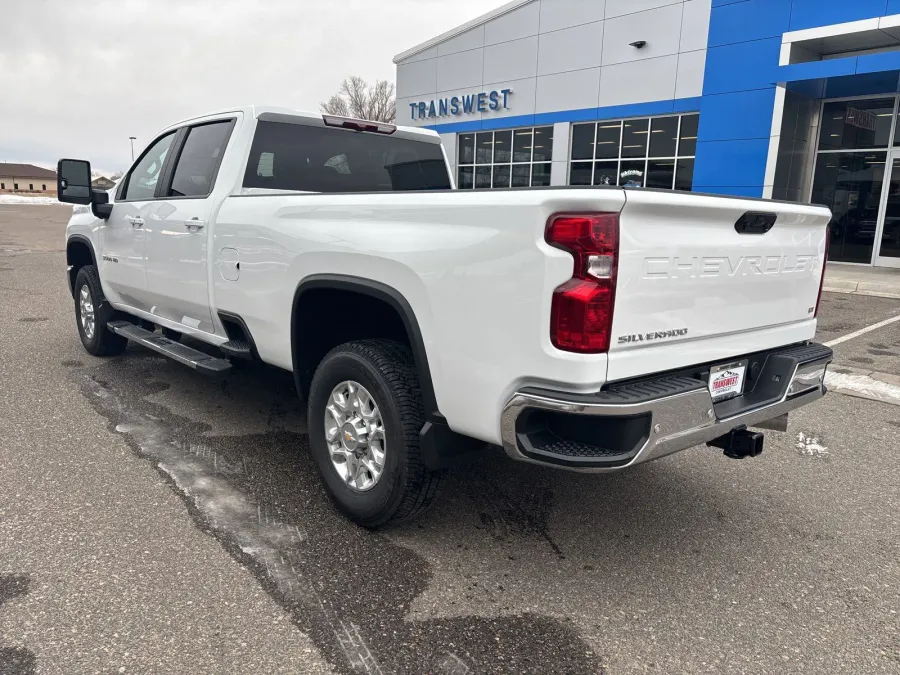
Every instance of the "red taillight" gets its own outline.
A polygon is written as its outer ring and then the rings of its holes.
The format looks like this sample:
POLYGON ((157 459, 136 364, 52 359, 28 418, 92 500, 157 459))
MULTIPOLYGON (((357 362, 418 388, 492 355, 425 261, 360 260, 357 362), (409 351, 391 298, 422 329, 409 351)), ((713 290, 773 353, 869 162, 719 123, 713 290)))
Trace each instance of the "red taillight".
POLYGON ((574 261, 573 277, 554 290, 551 310, 551 341, 554 346, 562 350, 583 353, 603 353, 609 350, 614 306, 618 253, 619 213, 600 213, 596 214, 562 214, 553 216, 549 221, 545 238, 548 243, 572 254, 574 261))
POLYGON ((828 258, 830 245, 831 231, 830 222, 826 229, 826 233, 825 252, 823 260, 821 277, 814 316, 817 318, 821 301, 828 258))

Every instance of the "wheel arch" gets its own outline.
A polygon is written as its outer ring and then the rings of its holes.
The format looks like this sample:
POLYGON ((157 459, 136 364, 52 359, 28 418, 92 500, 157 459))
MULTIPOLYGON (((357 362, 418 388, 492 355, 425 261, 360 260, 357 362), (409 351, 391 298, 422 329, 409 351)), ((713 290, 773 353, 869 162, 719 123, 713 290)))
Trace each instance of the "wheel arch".
POLYGON ((383 302, 394 310, 402 322, 414 359, 427 415, 438 412, 437 403, 427 354, 419 323, 409 302, 399 291, 381 282, 349 275, 323 273, 308 276, 299 283, 293 297, 291 321, 291 350, 295 381, 299 392, 306 392, 308 383, 301 381, 297 346, 299 342, 297 312, 303 295, 311 291, 324 289, 358 293, 383 302))
POLYGON ((67 277, 70 292, 74 298, 75 288, 75 280, 80 269, 87 265, 92 265, 99 270, 93 244, 89 238, 83 235, 76 234, 69 237, 66 243, 67 277))

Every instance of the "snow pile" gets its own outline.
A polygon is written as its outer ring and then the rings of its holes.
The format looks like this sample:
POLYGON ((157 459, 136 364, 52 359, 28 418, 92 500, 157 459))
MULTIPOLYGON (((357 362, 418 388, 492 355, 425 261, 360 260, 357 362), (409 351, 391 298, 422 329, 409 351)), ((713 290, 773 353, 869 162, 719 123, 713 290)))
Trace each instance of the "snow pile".
POLYGON ((827 447, 820 443, 818 438, 800 432, 797 436, 796 448, 801 455, 810 456, 820 458, 825 458, 829 456, 829 451, 827 447))
POLYGON ((0 194, 0 204, 38 204, 42 205, 49 204, 57 204, 61 203, 54 197, 14 194, 0 194))
POLYGON ((887 382, 875 379, 867 375, 851 373, 827 372, 825 382, 828 388, 842 393, 874 399, 896 404, 900 404, 900 386, 887 382))

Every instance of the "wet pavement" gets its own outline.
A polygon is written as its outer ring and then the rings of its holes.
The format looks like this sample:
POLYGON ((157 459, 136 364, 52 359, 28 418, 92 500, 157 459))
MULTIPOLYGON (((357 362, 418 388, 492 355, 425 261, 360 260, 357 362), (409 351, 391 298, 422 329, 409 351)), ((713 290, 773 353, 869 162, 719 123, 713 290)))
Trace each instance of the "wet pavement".
MULTIPOLYGON (((729 461, 718 451, 700 447, 614 476, 581 476, 511 463, 498 450, 451 474, 432 513, 413 523, 375 534, 353 526, 335 511, 323 489, 308 451, 305 421, 288 373, 250 364, 221 379, 208 379, 141 348, 130 347, 122 357, 96 360, 81 349, 63 276, 64 260, 45 228, 23 234, 18 219, 0 211, 0 242, 15 242, 0 258, 0 544, 0 673, 83 672, 590 673, 751 673, 900 673, 900 502, 897 439, 900 406, 835 394, 793 415, 788 434, 766 433, 766 451, 756 460, 729 461)), ((900 313, 900 301, 826 293, 819 339, 829 340, 900 313)), ((897 323, 835 347, 842 363, 873 357, 868 369, 890 373, 900 359, 870 351, 899 352, 897 323)))

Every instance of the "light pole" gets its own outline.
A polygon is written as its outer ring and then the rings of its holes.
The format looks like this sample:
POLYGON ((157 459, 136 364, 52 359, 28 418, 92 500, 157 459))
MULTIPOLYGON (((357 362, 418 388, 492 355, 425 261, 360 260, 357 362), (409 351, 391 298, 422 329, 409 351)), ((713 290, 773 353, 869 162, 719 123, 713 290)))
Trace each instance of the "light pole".
POLYGON ((132 161, 134 161, 134 139, 135 141, 137 137, 131 136, 129 138, 131 142, 131 151, 132 161))

